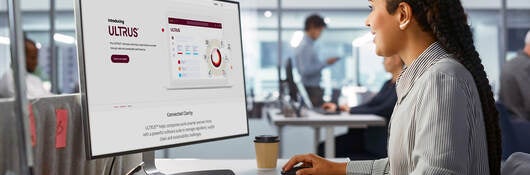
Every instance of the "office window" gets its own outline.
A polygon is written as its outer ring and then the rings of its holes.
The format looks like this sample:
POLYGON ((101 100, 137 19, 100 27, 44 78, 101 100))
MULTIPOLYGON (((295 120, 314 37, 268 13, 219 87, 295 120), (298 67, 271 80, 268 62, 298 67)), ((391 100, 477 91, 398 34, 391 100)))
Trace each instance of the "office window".
POLYGON ((278 73, 277 69, 278 59, 278 50, 277 46, 278 38, 278 21, 277 0, 263 1, 252 0, 254 1, 239 1, 241 6, 243 50, 244 54, 247 95, 254 94, 257 100, 262 100, 268 97, 274 97, 278 95, 278 73))
MULTIPOLYGON (((323 71, 322 87, 331 88, 337 87, 347 84, 359 84, 373 91, 377 91, 384 81, 391 76, 383 70, 381 58, 372 53, 369 46, 355 47, 351 45, 353 41, 369 31, 364 22, 368 13, 367 2, 344 0, 330 0, 326 1, 312 0, 282 0, 282 60, 293 56, 293 49, 291 43, 294 33, 303 32, 303 24, 306 17, 311 14, 317 13, 324 17, 328 24, 328 28, 317 43, 321 59, 338 55, 342 59, 333 66, 323 71)), ((261 97, 276 96, 278 91, 278 21, 277 0, 247 0, 240 1, 247 90, 248 94, 252 89, 255 95, 261 97)), ((483 61, 495 92, 498 91, 498 78, 500 74, 499 55, 500 22, 499 1, 483 3, 474 3, 470 0, 463 0, 464 6, 469 15, 469 21, 473 29, 475 45, 483 61)), ((23 27, 29 37, 41 45, 37 74, 45 81, 49 83, 51 79, 51 62, 49 52, 50 27, 49 20, 49 4, 30 0, 22 1, 23 27)), ((530 27, 530 6, 526 0, 508 0, 508 51, 506 55, 506 59, 512 58, 521 47, 521 37, 530 27)), ((74 44, 56 40, 56 53, 59 63, 59 75, 58 85, 59 93, 68 93, 75 92, 77 82, 76 49, 74 44)), ((61 34, 75 42, 75 26, 73 8, 73 1, 63 0, 57 0, 55 25, 57 34, 61 34)), ((8 46, 0 43, 0 73, 9 68, 8 46)), ((0 13, 0 23, 0 37, 7 37, 8 30, 6 6, 0 6, 0 13)))
MULTIPOLYGON (((3 10, 0 10, 0 79, 4 74, 4 73, 10 69, 10 47, 9 42, 10 44, 8 22, 7 24, 8 18, 7 11, 3 10)), ((1 0, 0 1, 1 6, 7 7, 7 1, 1 0)))
MULTIPOLYGON (((480 55, 494 93, 497 94, 500 86, 499 81, 501 67, 500 62, 501 59, 509 59, 514 57, 518 50, 522 49, 521 45, 523 42, 524 38, 522 30, 530 28, 530 10, 510 9, 507 12, 507 51, 505 57, 500 59, 500 49, 499 44, 501 35, 499 35, 500 29, 500 14, 498 11, 484 10, 468 10, 470 21, 473 31, 474 39, 476 48, 480 55)), ((510 7, 510 1, 508 1, 508 7, 510 7)))
MULTIPOLYGON (((291 43, 297 39, 296 33, 303 33, 304 22, 306 17, 312 14, 318 14, 323 17, 328 26, 317 41, 315 45, 319 53, 319 58, 323 61, 331 57, 340 57, 339 61, 333 65, 328 67, 322 71, 322 78, 321 85, 326 90, 325 95, 331 95, 331 89, 340 88, 344 86, 355 86, 360 85, 367 88, 373 92, 378 91, 382 84, 387 80, 390 75, 385 72, 382 65, 382 57, 377 56, 369 46, 371 42, 366 42, 359 46, 352 46, 353 42, 370 32, 365 25, 364 21, 369 12, 365 9, 345 10, 292 10, 288 9, 284 11, 283 30, 283 43, 291 43), (359 71, 359 76, 356 75, 359 71)), ((295 47, 290 46, 283 55, 288 54, 288 57, 293 57, 295 47)))
POLYGON ((7 4, 7 0, 0 0, 0 78, 4 73, 10 69, 10 61, 11 57, 10 56, 10 45, 8 18, 7 4))

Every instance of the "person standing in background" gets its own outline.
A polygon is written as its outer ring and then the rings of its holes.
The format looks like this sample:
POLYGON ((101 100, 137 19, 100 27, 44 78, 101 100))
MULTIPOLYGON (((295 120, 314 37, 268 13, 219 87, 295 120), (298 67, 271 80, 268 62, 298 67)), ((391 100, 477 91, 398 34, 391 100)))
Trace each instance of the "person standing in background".
POLYGON ((530 31, 527 32, 525 39, 525 46, 522 51, 520 51, 516 57, 509 61, 504 64, 501 71, 499 99, 504 105, 520 119, 530 120, 530 52, 530 31))
POLYGON ((318 52, 314 46, 314 42, 320 37, 322 32, 326 26, 326 24, 321 16, 314 14, 306 18, 304 29, 305 30, 305 34, 300 44, 295 51, 295 55, 296 67, 300 73, 302 82, 308 94, 310 99, 313 106, 318 107, 324 103, 323 98, 323 90, 320 86, 321 76, 321 72, 326 66, 331 65, 338 61, 338 58, 329 58, 323 63, 318 57, 318 52))
MULTIPOLYGON (((38 49, 35 42, 25 37, 24 39, 25 41, 26 66, 26 78, 27 98, 34 98, 53 95, 49 91, 44 88, 42 80, 38 76, 34 75, 34 73, 38 66, 38 49)), ((14 88, 14 84, 13 71, 8 69, 2 76, 0 80, 0 97, 5 98, 9 98, 14 96, 15 89, 14 88)))

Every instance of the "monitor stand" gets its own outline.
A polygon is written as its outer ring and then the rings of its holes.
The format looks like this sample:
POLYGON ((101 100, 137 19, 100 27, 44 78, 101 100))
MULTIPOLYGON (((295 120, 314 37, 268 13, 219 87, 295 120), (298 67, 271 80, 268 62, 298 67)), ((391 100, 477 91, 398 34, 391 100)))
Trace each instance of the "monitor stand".
POLYGON ((127 173, 127 175, 235 175, 235 173, 231 170, 225 169, 227 170, 206 170, 202 171, 184 172, 172 174, 166 174, 162 173, 156 168, 155 163, 155 155, 154 151, 149 151, 147 152, 143 152, 142 155, 142 163, 127 173))

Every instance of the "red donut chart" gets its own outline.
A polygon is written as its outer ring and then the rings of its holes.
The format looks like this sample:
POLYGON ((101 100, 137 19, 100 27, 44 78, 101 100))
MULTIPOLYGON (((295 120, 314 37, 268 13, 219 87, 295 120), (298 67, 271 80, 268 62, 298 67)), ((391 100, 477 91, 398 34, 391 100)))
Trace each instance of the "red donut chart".
POLYGON ((219 49, 214 49, 211 54, 210 57, 211 57, 211 61, 214 67, 219 68, 221 64, 222 60, 221 51, 220 53, 219 49))

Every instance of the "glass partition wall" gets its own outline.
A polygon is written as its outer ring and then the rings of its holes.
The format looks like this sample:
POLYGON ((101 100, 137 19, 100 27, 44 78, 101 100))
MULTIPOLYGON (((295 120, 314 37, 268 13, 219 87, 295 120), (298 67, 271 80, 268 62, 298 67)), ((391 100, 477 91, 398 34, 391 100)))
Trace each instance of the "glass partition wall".
MULTIPOLYGON (((247 83, 247 92, 254 94, 255 99, 261 99, 278 96, 278 77, 279 55, 282 61, 293 56, 294 43, 303 33, 303 24, 306 16, 316 13, 324 17, 328 27, 317 43, 321 58, 336 56, 343 58, 339 63, 323 71, 323 77, 322 86, 328 88, 339 87, 343 85, 352 84, 363 86, 375 92, 389 76, 382 68, 382 59, 372 53, 370 43, 360 46, 353 46, 352 42, 368 32, 364 24, 368 12, 367 3, 347 0, 335 0, 323 2, 314 0, 303 1, 297 0, 269 0, 265 1, 249 0, 241 2, 241 12, 247 83), (278 48, 280 32, 282 49, 278 48), (281 17, 281 30, 278 22, 281 17)), ((65 0, 55 0, 55 12, 50 12, 51 6, 50 1, 22 0, 23 25, 27 37, 35 41, 39 47, 39 66, 35 74, 43 79, 48 89, 53 90, 58 94, 71 93, 77 92, 78 71, 75 44, 73 1, 65 0), (50 42, 53 37, 55 50, 50 49, 50 42), (53 70, 57 70, 57 75, 53 77, 53 70)), ((469 14, 470 23, 473 29, 476 46, 483 60, 495 91, 499 90, 497 86, 500 66, 500 47, 502 26, 501 9, 501 0, 482 4, 464 0, 464 4, 469 14)), ((506 21, 506 59, 512 58, 522 46, 522 37, 530 27, 530 5, 522 0, 507 0, 506 21)), ((7 20, 1 20, 0 27, 0 57, 5 58, 8 52, 2 51, 9 47, 1 42, 7 35, 7 20)), ((3 59, 0 63, 0 72, 4 72, 9 67, 8 59, 3 59)), ((2 13, 0 17, 5 18, 7 13, 2 13)), ((0 10, 6 11, 4 5, 0 10)))

